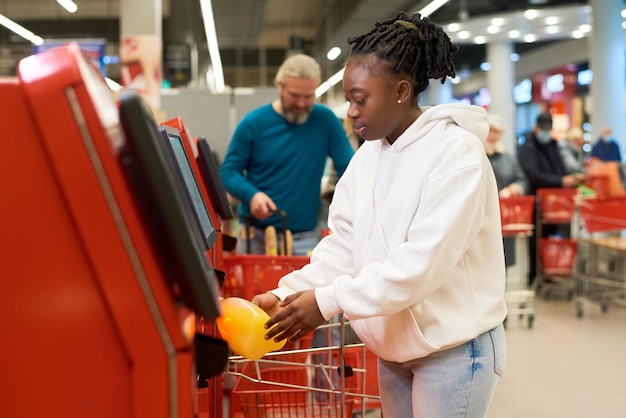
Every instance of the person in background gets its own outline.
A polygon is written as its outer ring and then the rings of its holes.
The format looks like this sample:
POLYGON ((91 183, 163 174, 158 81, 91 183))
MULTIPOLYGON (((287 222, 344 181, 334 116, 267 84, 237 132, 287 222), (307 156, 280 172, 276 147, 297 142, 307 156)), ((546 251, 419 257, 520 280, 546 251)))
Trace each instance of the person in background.
POLYGON ((567 174, 585 173, 586 171, 583 160, 584 154, 583 146, 585 145, 585 141, 583 131, 579 128, 571 128, 567 133, 565 137, 559 140, 558 139, 559 151, 567 174))
POLYGON ((287 58, 278 70, 275 81, 280 96, 271 103, 256 109, 246 115, 236 127, 220 170, 220 175, 226 189, 234 197, 240 201, 237 210, 241 226, 239 237, 238 252, 245 252, 247 236, 250 238, 250 253, 265 254, 265 242, 264 229, 271 225, 282 234, 282 220, 277 211, 284 211, 287 215, 287 229, 293 233, 293 255, 308 255, 320 238, 317 226, 321 201, 320 194, 321 182, 327 158, 331 158, 339 175, 343 173, 354 153, 339 120, 329 108, 315 102, 315 91, 322 79, 319 64, 312 58, 303 54, 296 54, 287 58), (244 226, 249 220, 250 227, 247 232, 244 226))
POLYGON ((278 289, 253 297, 253 302, 270 314, 266 338, 297 340, 334 315, 343 314, 364 344, 378 356, 378 380, 384 418, 431 417, 485 417, 505 363, 506 345, 503 324, 506 315, 504 263, 497 184, 483 145, 488 129, 485 110, 477 106, 454 103, 421 108, 417 96, 428 87, 430 78, 443 81, 456 75, 452 58, 458 49, 441 27, 419 14, 399 13, 390 19, 375 24, 373 30, 347 40, 353 46, 343 74, 343 89, 349 104, 348 115, 357 134, 365 140, 337 184, 330 207, 329 224, 331 231, 314 249, 308 265, 281 278, 278 289))
MULTIPOLYGON (((501 117, 495 114, 491 114, 486 118, 489 125, 489 132, 484 144, 486 153, 494 171, 500 197, 505 198, 525 195, 528 189, 528 184, 524 174, 515 156, 505 152, 501 140, 505 127, 501 117)), ((505 261, 507 267, 511 266, 515 264, 515 237, 503 237, 505 261)))
MULTIPOLYGON (((572 188, 585 183, 588 176, 583 173, 569 174, 562 159, 557 141, 552 135, 552 117, 550 113, 539 113, 534 129, 526 135, 526 140, 518 149, 518 160, 528 181, 529 187, 528 194, 535 194, 539 188, 572 188)), ((529 284, 533 284, 538 274, 537 267, 537 239, 529 239, 529 284)), ((558 233, 565 237, 569 236, 569 226, 551 225, 544 225, 541 232, 541 237, 547 237, 558 233)), ((537 226, 538 211, 535 211, 535 226, 537 226)))
POLYGON ((591 156, 597 158, 603 162, 614 161, 621 163, 622 159, 620 149, 618 144, 612 137, 612 130, 609 128, 604 128, 601 132, 600 136, 592 147, 591 156))

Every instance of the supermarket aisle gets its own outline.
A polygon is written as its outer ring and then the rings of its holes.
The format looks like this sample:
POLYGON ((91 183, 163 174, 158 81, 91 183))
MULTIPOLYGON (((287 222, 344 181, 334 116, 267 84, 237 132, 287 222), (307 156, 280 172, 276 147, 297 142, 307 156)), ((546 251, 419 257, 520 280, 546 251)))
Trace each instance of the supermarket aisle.
POLYGON ((626 308, 611 305, 607 314, 602 314, 598 305, 591 302, 585 302, 583 319, 576 318, 572 304, 564 300, 536 300, 536 319, 532 329, 526 328, 526 323, 513 318, 508 321, 507 328, 508 353, 507 370, 497 390, 488 418, 620 418, 626 416, 626 398, 623 391, 626 386, 626 308))

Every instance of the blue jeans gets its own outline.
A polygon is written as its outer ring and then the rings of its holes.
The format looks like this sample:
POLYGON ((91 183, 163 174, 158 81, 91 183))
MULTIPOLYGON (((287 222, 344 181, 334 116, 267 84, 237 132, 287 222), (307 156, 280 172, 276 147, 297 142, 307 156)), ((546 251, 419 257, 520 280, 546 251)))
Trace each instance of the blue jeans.
MULTIPOLYGON (((302 256, 310 255, 310 251, 316 246, 320 239, 319 233, 316 229, 312 231, 306 231, 292 234, 293 238, 293 255, 302 256)), ((250 240, 250 254, 265 254, 265 239, 264 230, 260 228, 255 228, 255 232, 250 240)), ((240 233, 237 245, 237 254, 247 254, 247 242, 244 233, 240 233)), ((277 244, 278 252, 280 255, 281 249, 280 239, 277 239, 277 244)))
POLYGON ((501 325, 462 345, 446 350, 434 353, 424 358, 399 363, 379 360, 378 377, 382 406, 382 415, 386 418, 476 418, 485 417, 498 382, 503 372, 506 359, 506 345, 504 327, 501 325))

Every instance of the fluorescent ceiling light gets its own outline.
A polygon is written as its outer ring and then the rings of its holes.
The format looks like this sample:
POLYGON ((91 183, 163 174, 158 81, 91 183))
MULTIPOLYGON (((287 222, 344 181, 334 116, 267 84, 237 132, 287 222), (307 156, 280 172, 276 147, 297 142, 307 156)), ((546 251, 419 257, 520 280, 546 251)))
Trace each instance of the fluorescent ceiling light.
POLYGON ((70 0, 56 0, 59 5, 60 5, 70 13, 74 13, 76 12, 78 7, 74 1, 70 0))
POLYGON ((329 50, 327 54, 327 58, 331 61, 333 61, 341 54, 341 50, 340 48, 335 46, 329 50))
POLYGON ((223 69, 218 44, 214 18, 211 0, 200 0, 202 14, 208 46, 209 54, 211 61, 215 83, 215 87, 218 92, 224 91, 225 87, 223 69))
POLYGON ((419 11, 419 13, 423 16, 421 17, 426 17, 433 13, 448 2, 450 0, 433 0, 419 11))
POLYGON ((319 86, 316 90, 316 97, 319 97, 325 93, 342 79, 345 68, 346 67, 344 67, 319 86))
POLYGON ((27 40, 36 45, 43 45, 43 39, 27 29, 1 14, 0 15, 0 24, 20 36, 27 40))

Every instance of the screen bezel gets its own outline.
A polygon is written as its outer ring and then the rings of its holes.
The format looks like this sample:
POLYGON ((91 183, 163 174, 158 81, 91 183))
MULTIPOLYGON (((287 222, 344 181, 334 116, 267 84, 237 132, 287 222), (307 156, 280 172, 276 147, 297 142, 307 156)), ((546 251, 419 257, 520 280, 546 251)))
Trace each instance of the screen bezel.
POLYGON ((179 130, 173 127, 165 125, 160 125, 159 129, 162 133, 167 144, 176 168, 177 175, 194 214, 194 218, 199 231, 201 231, 206 250, 211 249, 217 240, 217 232, 203 196, 184 143, 184 139, 179 130), (184 160, 180 161, 176 153, 174 142, 178 142, 184 160), (209 223, 207 228, 203 223, 203 218, 209 223))
POLYGON ((210 198, 222 219, 226 220, 233 219, 234 215, 228 199, 226 191, 219 175, 219 169, 209 145, 208 141, 204 137, 200 137, 197 142, 198 152, 197 162, 202 176, 209 193, 210 198))
POLYGON ((193 211, 175 174, 176 166, 167 145, 149 109, 137 92, 129 90, 121 93, 119 98, 120 120, 126 135, 126 142, 119 150, 119 159, 131 185, 155 247, 159 253, 159 260, 168 279, 177 284, 173 289, 180 289, 181 295, 188 307, 198 314, 210 319, 216 318, 220 314, 215 274, 201 247, 201 235, 192 221, 193 211))

